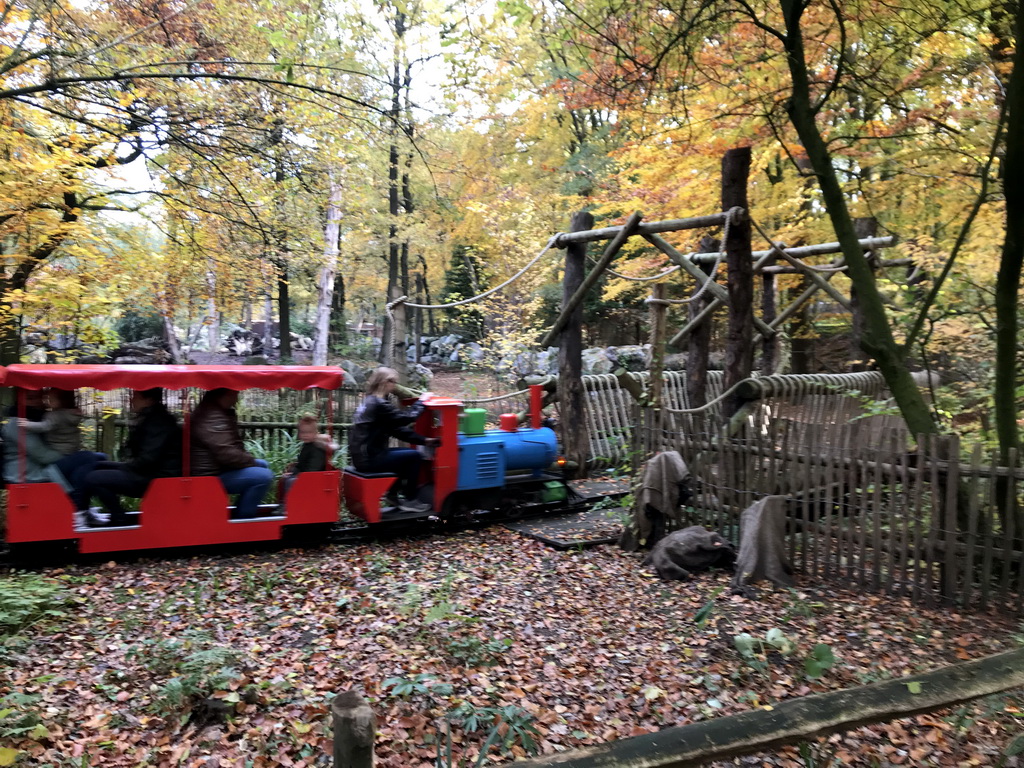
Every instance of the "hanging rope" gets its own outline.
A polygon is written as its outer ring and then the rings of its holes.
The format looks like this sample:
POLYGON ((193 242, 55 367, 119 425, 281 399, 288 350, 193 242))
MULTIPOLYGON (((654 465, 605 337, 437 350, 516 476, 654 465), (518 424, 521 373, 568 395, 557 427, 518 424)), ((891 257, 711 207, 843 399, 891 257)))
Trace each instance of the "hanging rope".
POLYGON ((752 225, 757 231, 768 243, 771 250, 786 258, 795 260, 800 262, 801 266, 810 270, 818 272, 827 273, 843 272, 847 269, 845 264, 838 266, 832 266, 826 267, 809 264, 791 254, 780 243, 773 241, 765 231, 756 221, 751 218, 750 220, 752 225))
POLYGON ((551 237, 545 246, 531 261, 508 280, 476 296, 453 302, 442 304, 420 304, 409 302, 407 296, 401 296, 386 304, 385 312, 391 326, 392 330, 389 346, 389 360, 393 361, 396 343, 393 331, 394 323, 393 308, 398 304, 403 303, 407 306, 418 309, 447 309, 479 301, 499 291, 519 279, 531 268, 555 245, 560 233, 551 237))
POLYGON ((669 305, 687 305, 699 299, 706 291, 711 283, 716 280, 717 273, 722 261, 727 256, 726 243, 729 237, 731 223, 735 217, 744 211, 743 207, 735 206, 726 212, 722 243, 722 248, 716 254, 716 258, 708 275, 699 288, 692 296, 686 299, 657 299, 647 298, 646 303, 655 303, 669 305))

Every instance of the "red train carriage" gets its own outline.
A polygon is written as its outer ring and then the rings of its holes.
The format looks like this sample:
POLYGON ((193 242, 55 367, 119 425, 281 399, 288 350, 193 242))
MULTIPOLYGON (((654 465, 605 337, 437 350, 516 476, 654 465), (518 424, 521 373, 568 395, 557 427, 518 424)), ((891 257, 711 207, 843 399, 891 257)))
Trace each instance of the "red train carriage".
MULTIPOLYGON (((218 476, 188 477, 188 423, 186 415, 184 447, 183 477, 153 479, 141 501, 136 524, 112 529, 76 527, 72 501, 60 486, 54 483, 7 483, 7 542, 13 545, 64 540, 75 543, 81 553, 95 553, 276 540, 281 538, 287 526, 330 526, 338 521, 340 472, 335 470, 300 473, 283 504, 263 508, 267 516, 243 520, 230 520, 229 500, 218 476)), ((224 388, 239 391, 250 389, 313 389, 336 390, 343 385, 343 370, 333 367, 215 366, 12 365, 4 370, 3 384, 23 390, 88 388, 107 391, 125 389, 142 390, 159 387, 170 390, 224 388)), ((25 414, 23 392, 19 400, 19 415, 25 414)), ((329 422, 331 400, 326 398, 329 422)))

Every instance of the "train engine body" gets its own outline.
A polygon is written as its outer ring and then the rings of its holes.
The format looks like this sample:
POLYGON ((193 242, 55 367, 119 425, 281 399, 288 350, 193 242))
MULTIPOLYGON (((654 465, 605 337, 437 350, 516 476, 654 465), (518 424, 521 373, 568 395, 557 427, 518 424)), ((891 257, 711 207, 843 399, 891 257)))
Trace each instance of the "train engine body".
MULTIPOLYGON (((550 471, 558 459, 557 438, 553 429, 543 424, 540 412, 541 387, 536 387, 531 393, 530 425, 520 427, 514 414, 501 416, 501 428, 484 430, 482 417, 477 424, 472 410, 464 412, 462 400, 433 396, 424 401, 425 407, 414 428, 424 436, 441 438, 441 445, 427 454, 428 461, 423 462, 421 500, 430 504, 432 509, 424 515, 446 519, 481 512, 496 512, 508 518, 532 511, 563 510, 574 495, 566 484, 561 471, 550 471)), ((392 484, 391 476, 362 476, 346 468, 345 497, 349 510, 369 523, 381 522, 382 514, 375 502, 392 484)))

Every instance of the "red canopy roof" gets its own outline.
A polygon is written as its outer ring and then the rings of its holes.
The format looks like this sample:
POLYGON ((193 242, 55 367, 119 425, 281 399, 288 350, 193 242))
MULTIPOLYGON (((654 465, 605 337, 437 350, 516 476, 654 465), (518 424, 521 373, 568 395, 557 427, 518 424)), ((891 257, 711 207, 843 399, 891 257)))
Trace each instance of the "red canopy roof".
POLYGON ((52 387, 64 389, 91 388, 102 390, 127 389, 141 390, 156 387, 171 389, 196 388, 206 390, 225 388, 234 390, 257 389, 339 389, 344 381, 344 371, 339 367, 287 366, 210 366, 186 365, 75 365, 71 364, 27 365, 18 364, 0 370, 0 381, 6 386, 36 389, 52 387))

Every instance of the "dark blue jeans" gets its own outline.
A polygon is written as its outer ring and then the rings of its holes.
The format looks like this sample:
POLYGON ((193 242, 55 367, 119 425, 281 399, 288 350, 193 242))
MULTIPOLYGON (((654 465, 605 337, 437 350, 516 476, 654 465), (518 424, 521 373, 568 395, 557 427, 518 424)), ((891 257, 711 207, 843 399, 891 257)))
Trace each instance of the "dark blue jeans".
POLYGON ((409 499, 416 498, 418 486, 420 466, 422 461, 422 456, 417 450, 406 448, 390 448, 386 453, 372 458, 368 464, 362 467, 356 467, 359 471, 369 473, 394 473, 398 478, 398 484, 405 497, 409 499))
POLYGON ((87 510, 89 499, 86 489, 87 484, 86 479, 87 475, 94 470, 99 462, 107 459, 106 454, 88 451, 78 451, 60 458, 55 464, 63 476, 73 488, 70 495, 77 510, 87 510))
POLYGON ((141 498, 145 493, 151 479, 133 472, 125 463, 104 462, 88 475, 83 495, 87 509, 90 496, 94 495, 99 499, 114 521, 121 519, 126 514, 120 500, 121 495, 131 498, 141 498))
POLYGON ((274 476, 266 461, 261 459, 256 459, 256 466, 222 472, 219 477, 226 492, 230 495, 238 494, 235 516, 236 519, 250 519, 258 516, 258 507, 274 480, 274 476))

